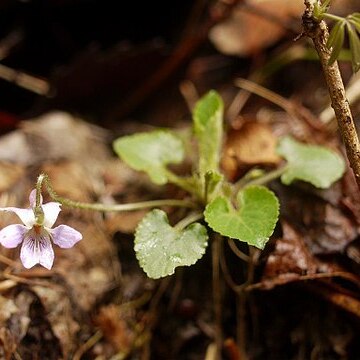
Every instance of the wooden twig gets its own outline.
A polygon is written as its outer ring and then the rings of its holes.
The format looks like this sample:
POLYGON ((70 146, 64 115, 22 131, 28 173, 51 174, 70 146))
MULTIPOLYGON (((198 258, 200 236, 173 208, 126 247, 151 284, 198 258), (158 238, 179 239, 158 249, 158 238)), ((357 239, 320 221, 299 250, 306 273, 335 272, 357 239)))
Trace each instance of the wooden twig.
POLYGON ((10 55, 12 50, 23 40, 24 36, 23 32, 19 30, 16 30, 11 32, 6 36, 0 40, 0 60, 4 60, 6 58, 10 55))
POLYGON ((319 21, 313 16, 314 6, 315 0, 304 0, 305 7, 305 11, 302 18, 303 22, 303 35, 307 36, 312 39, 320 60, 331 100, 331 105, 334 110, 338 125, 346 151, 349 162, 355 176, 357 184, 360 190, 360 145, 355 125, 350 108, 349 103, 346 97, 345 90, 338 65, 336 61, 331 65, 329 65, 329 60, 331 52, 326 45, 329 35, 328 28, 326 24, 323 20, 319 21))
POLYGON ((301 105, 289 100, 270 90, 249 80, 239 78, 235 80, 235 85, 249 92, 257 95, 266 99, 276 105, 277 105, 290 115, 295 122, 295 123, 302 132, 305 132, 307 129, 302 126, 304 120, 312 129, 323 130, 323 125, 317 121, 310 111, 301 105))
POLYGON ((0 63, 0 79, 2 79, 15 84, 18 86, 33 92, 39 95, 45 96, 49 96, 50 92, 50 85, 48 81, 39 78, 20 71, 15 70, 4 65, 0 63))

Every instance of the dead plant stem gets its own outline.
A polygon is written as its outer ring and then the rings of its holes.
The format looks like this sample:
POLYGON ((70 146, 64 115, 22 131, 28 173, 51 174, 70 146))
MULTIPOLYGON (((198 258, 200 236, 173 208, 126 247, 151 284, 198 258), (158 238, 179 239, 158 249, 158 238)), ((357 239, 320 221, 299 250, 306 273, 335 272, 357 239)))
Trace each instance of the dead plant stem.
POLYGON ((336 61, 331 65, 329 65, 329 60, 331 52, 326 45, 329 35, 328 28, 326 24, 323 20, 319 21, 313 16, 314 6, 314 1, 308 0, 304 1, 306 8, 302 18, 303 20, 303 34, 312 39, 320 60, 328 89, 331 100, 331 105, 334 110, 343 142, 345 146, 348 159, 355 176, 357 184, 360 190, 360 145, 357 132, 348 101, 346 97, 345 90, 338 65, 336 61))
POLYGON ((213 234, 212 253, 212 269, 213 291, 214 314, 215 316, 215 337, 216 351, 215 360, 221 360, 221 352, 223 339, 222 328, 222 297, 220 271, 220 256, 221 252, 222 240, 218 234, 213 234))
POLYGON ((246 349, 247 339, 247 331, 246 320, 248 300, 248 296, 245 291, 246 287, 254 282, 255 270, 261 251, 252 246, 249 246, 249 258, 247 272, 247 280, 237 293, 237 338, 238 346, 241 352, 243 359, 247 359, 246 349))
POLYGON ((88 339, 85 343, 80 346, 76 352, 73 357, 73 360, 80 360, 85 353, 90 349, 98 342, 100 341, 103 336, 102 332, 100 331, 98 331, 88 339))

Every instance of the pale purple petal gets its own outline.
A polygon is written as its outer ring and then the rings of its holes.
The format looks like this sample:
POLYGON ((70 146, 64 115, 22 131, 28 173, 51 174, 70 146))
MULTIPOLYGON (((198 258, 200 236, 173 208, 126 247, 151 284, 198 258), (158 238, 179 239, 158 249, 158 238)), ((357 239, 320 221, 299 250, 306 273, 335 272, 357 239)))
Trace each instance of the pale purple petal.
POLYGON ((56 221, 59 214, 61 210, 61 204, 57 202, 50 202, 43 205, 42 204, 42 208, 44 213, 44 226, 50 229, 54 224, 56 221))
POLYGON ((40 264, 49 270, 52 268, 54 260, 54 251, 51 244, 50 240, 48 238, 48 241, 41 247, 40 264))
POLYGON ((4 208, 0 208, 0 211, 13 212, 20 218, 24 225, 30 228, 35 224, 35 217, 34 213, 32 209, 24 209, 13 207, 6 207, 4 208))
MULTIPOLYGON (((36 189, 33 189, 30 194, 29 196, 29 200, 31 208, 34 208, 36 205, 36 189)), ((40 205, 42 205, 43 199, 42 195, 40 193, 40 205)))
POLYGON ((30 268, 39 263, 41 265, 50 270, 52 267, 54 259, 54 253, 49 237, 43 236, 33 237, 35 236, 27 236, 24 240, 22 247, 21 246, 20 258, 25 268, 30 268))
POLYGON ((52 239, 55 244, 62 248, 69 248, 73 247, 76 243, 82 239, 82 234, 69 226, 65 225, 61 225, 51 230, 52 239))
POLYGON ((25 226, 17 224, 13 224, 15 225, 10 225, 4 228, 0 231, 0 244, 7 248, 14 248, 18 246, 23 240, 24 239, 24 235, 29 231, 25 226))

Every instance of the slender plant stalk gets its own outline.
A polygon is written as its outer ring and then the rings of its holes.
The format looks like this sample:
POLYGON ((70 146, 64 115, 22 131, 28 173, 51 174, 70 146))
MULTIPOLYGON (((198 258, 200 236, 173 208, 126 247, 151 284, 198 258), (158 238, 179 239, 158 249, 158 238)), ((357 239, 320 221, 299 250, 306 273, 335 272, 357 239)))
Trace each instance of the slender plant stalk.
POLYGON ((127 211, 131 211, 149 208, 164 206, 185 207, 190 208, 194 208, 197 206, 192 202, 187 200, 171 199, 152 200, 148 201, 133 203, 126 204, 122 204, 108 205, 100 203, 87 203, 74 201, 69 199, 58 196, 51 185, 49 177, 45 174, 41 174, 38 178, 36 186, 36 200, 38 205, 40 202, 40 197, 42 186, 45 185, 47 191, 50 196, 53 200, 58 202, 66 206, 87 210, 101 211, 106 212, 127 211))
POLYGON ((348 159, 355 176, 357 184, 360 190, 360 144, 357 132, 348 101, 346 97, 345 90, 338 65, 336 61, 330 66, 329 61, 331 52, 326 45, 329 35, 328 28, 325 21, 316 19, 313 13, 315 0, 305 0, 304 3, 306 8, 303 17, 303 34, 312 39, 320 60, 331 100, 331 104, 334 110, 340 132, 345 146, 348 159))
POLYGON ((270 171, 264 175, 249 181, 243 186, 246 187, 244 186, 256 185, 265 185, 269 182, 278 178, 283 174, 284 174, 288 167, 289 166, 285 165, 278 168, 271 171, 270 171))

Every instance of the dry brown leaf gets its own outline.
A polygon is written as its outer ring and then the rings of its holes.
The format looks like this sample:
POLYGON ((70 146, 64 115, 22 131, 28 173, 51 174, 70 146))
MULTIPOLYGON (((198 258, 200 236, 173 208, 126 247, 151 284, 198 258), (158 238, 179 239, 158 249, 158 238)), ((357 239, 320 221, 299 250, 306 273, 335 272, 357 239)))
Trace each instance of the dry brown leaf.
POLYGON ((125 311, 119 306, 112 304, 101 308, 98 315, 96 317, 95 321, 103 332, 105 337, 109 340, 117 351, 121 351, 122 354, 128 354, 134 345, 135 335, 134 331, 130 329, 129 324, 129 320, 131 320, 129 311, 125 311))
POLYGON ((300 25, 301 18, 304 8, 303 0, 293 0, 289 1, 279 0, 249 0, 245 3, 250 6, 253 11, 248 10, 243 6, 239 6, 235 8, 231 16, 222 23, 215 26, 210 33, 210 39, 221 52, 231 55, 248 56, 253 54, 266 47, 270 46, 282 37, 287 30, 280 23, 285 23, 291 20, 291 18, 297 18, 300 25), (271 20, 271 17, 278 19, 278 22, 271 20))
POLYGON ((268 256, 262 278, 265 288, 270 289, 275 286, 297 280, 303 275, 308 274, 314 274, 317 269, 317 261, 315 260, 306 246, 301 236, 290 224, 283 222, 283 236, 281 239, 277 239, 274 251, 268 256))
POLYGON ((52 330, 61 344, 62 350, 64 354, 70 354, 77 346, 77 339, 76 334, 80 329, 80 325, 76 319, 73 299, 68 296, 65 288, 56 287, 54 288, 35 286, 31 289, 37 294, 43 305, 47 315, 47 320, 50 322, 52 330))
POLYGON ((315 283, 310 283, 306 285, 310 290, 310 291, 319 295, 324 298, 328 301, 354 315, 358 318, 360 318, 360 301, 355 294, 352 294, 346 291, 342 292, 338 290, 342 290, 337 287, 332 288, 331 284, 327 284, 323 282, 319 282, 315 283))
POLYGON ((11 316, 13 314, 17 312, 18 310, 12 299, 9 299, 2 296, 0 296, 0 323, 2 324, 8 320, 11 316))
POLYGON ((27 333, 29 325, 31 321, 30 311, 30 307, 34 300, 34 295, 26 290, 20 292, 14 296, 14 302, 19 311, 13 314, 9 327, 9 329, 17 339, 15 340, 19 343, 27 333))
POLYGON ((256 165, 276 165, 281 161, 280 157, 276 154, 276 148, 277 140, 270 129, 267 125, 255 122, 246 122, 240 129, 232 130, 229 133, 224 148, 224 154, 222 158, 222 167, 226 175, 230 179, 234 179, 242 170, 246 170, 248 167, 256 165))
POLYGON ((325 254, 341 252, 357 237, 358 231, 353 221, 338 208, 330 204, 319 203, 307 203, 304 205, 303 222, 307 229, 306 241, 313 254, 325 254))
POLYGON ((18 165, 5 162, 0 162, 0 193, 8 190, 18 182, 24 174, 24 170, 22 167, 18 165))
POLYGON ((306 243, 311 253, 318 255, 343 253, 348 245, 358 236, 359 231, 358 226, 349 212, 341 206, 343 194, 339 193, 341 190, 340 186, 334 185, 331 190, 324 191, 316 190, 312 187, 306 184, 300 184, 289 187, 277 186, 277 194, 281 200, 282 208, 282 216, 291 220, 302 232, 306 243))

